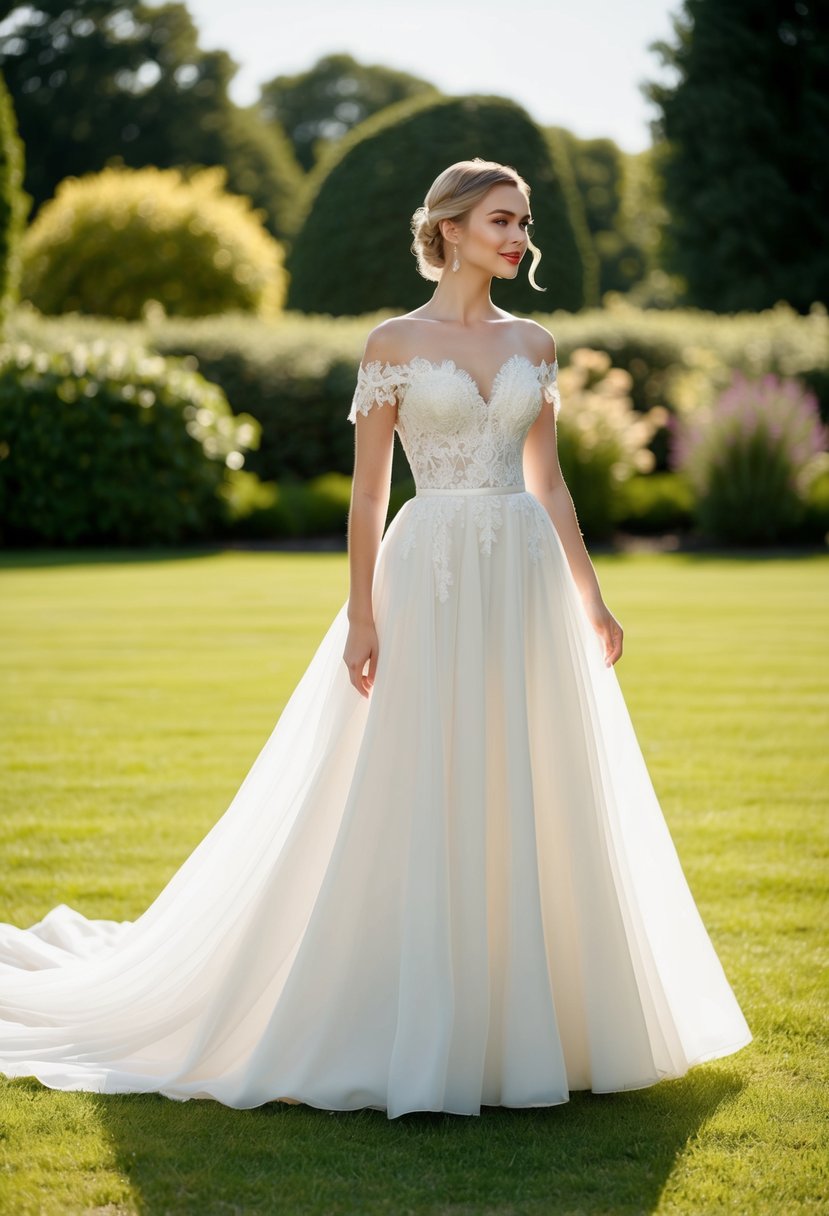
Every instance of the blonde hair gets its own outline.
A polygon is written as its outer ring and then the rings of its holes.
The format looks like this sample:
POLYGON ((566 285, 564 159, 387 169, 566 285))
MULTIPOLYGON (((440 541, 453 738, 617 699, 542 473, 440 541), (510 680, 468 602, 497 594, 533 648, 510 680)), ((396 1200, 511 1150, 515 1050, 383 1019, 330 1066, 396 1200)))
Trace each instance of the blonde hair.
MULTIPOLYGON (((427 192, 424 202, 413 214, 410 225, 414 238, 410 247, 417 260, 417 271, 427 280, 439 282, 446 265, 445 241, 440 230, 440 221, 446 219, 461 221, 479 203, 494 186, 502 184, 515 185, 530 197, 530 187, 513 166, 477 158, 459 161, 446 168, 435 180, 427 192)), ((535 290, 547 291, 535 282, 534 273, 542 254, 528 236, 528 245, 534 255, 528 274, 528 280, 535 290)))

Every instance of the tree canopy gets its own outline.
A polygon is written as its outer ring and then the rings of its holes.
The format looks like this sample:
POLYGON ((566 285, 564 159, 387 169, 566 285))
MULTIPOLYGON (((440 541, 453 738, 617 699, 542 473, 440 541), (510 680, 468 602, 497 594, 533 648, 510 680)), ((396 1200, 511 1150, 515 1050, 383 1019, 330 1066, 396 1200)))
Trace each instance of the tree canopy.
POLYGON ((237 66, 226 52, 200 50, 197 31, 184 3, 168 3, 155 8, 132 0, 36 0, 30 5, 5 5, 0 11, 5 18, 0 39, 0 63, 17 111, 20 132, 27 149, 26 188, 34 198, 35 210, 53 194, 60 179, 97 171, 114 162, 137 168, 153 164, 161 167, 226 166, 229 190, 247 195, 266 212, 268 227, 277 236, 292 233, 303 179, 290 145, 276 123, 264 124, 257 115, 233 105, 227 90, 237 66))
POLYGON ((676 76, 675 82, 646 84, 643 91, 660 109, 652 128, 656 143, 664 144, 659 156, 670 223, 664 230, 660 256, 665 268, 682 276, 687 286, 687 303, 719 311, 762 310, 783 299, 802 312, 829 296, 829 245, 825 239, 826 205, 829 191, 829 11, 822 0, 684 0, 684 7, 673 19, 675 41, 650 44, 676 76))
POLYGON ((411 97, 437 93, 436 87, 427 81, 404 72, 381 65, 362 64, 348 54, 340 53, 323 56, 309 70, 292 75, 280 75, 261 86, 260 109, 265 120, 277 122, 292 144, 296 158, 306 171, 310 170, 325 151, 361 122, 388 106, 411 97))

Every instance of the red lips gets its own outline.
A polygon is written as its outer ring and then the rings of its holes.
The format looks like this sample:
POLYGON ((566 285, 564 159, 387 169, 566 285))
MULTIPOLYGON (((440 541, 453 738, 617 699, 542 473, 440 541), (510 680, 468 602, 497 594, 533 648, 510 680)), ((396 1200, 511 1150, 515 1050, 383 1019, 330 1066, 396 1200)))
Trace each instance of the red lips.
POLYGON ((514 264, 517 264, 520 259, 521 255, 519 254, 502 254, 499 256, 505 257, 505 259, 510 261, 514 264))

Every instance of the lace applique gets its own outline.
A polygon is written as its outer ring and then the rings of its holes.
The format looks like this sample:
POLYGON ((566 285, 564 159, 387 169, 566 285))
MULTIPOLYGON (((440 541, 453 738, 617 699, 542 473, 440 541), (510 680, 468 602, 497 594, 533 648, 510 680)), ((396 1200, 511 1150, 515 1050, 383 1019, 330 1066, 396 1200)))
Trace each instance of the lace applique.
MULTIPOLYGON (((448 495, 444 498, 415 497, 406 504, 407 516, 401 542, 401 554, 405 559, 417 545, 418 535, 423 531, 431 548, 436 597, 442 602, 446 602, 455 579, 451 566, 451 527, 454 517, 461 511, 465 500, 460 496, 448 495)), ((479 549, 482 553, 491 554, 493 544, 503 523, 503 510, 505 501, 510 510, 521 513, 527 521, 527 547, 530 558, 534 564, 540 560, 543 550, 546 512, 536 498, 526 492, 502 495, 483 495, 469 499, 471 515, 477 529, 479 549)), ((466 515, 461 513, 460 526, 466 527, 466 515)))
POLYGON ((492 544, 502 523, 502 496, 482 495, 472 500, 472 511, 478 530, 479 545, 481 552, 490 554, 492 550, 492 544))
POLYGON ((516 354, 505 361, 496 376, 489 401, 484 400, 473 378, 450 359, 437 363, 418 356, 407 365, 406 390, 397 415, 396 428, 418 488, 494 487, 523 481, 522 454, 525 436, 543 406, 539 375, 549 376, 550 364, 534 365, 527 356, 516 354))
POLYGON ((394 365, 375 360, 365 365, 359 364, 356 386, 347 420, 356 424, 357 411, 366 416, 373 405, 394 404, 398 403, 398 393, 406 383, 408 369, 403 365, 394 365))
POLYGON ((531 559, 534 563, 540 560, 543 550, 544 529, 549 518, 545 509, 535 497, 529 494, 515 494, 507 496, 507 501, 510 509, 524 515, 528 522, 528 551, 531 559))
POLYGON ((544 360, 539 367, 539 378, 546 400, 553 405, 554 416, 557 420, 561 407, 561 399, 557 381, 558 365, 558 359, 549 364, 544 360))
POLYGON ((409 500, 407 526, 401 545, 401 554, 405 559, 416 545, 421 519, 429 523, 436 594, 442 603, 448 599, 450 585, 455 581, 450 567, 451 523, 452 516, 460 510, 463 504, 460 497, 432 499, 416 498, 409 500))

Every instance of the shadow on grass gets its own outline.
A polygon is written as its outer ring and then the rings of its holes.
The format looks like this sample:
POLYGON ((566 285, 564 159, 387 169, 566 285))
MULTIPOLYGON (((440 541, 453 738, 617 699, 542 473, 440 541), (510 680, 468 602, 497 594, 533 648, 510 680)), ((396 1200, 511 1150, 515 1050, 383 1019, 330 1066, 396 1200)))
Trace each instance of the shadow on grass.
POLYGON ((0 552, 0 569, 28 569, 110 564, 117 565, 198 559, 215 556, 226 551, 228 546, 221 544, 203 545, 205 546, 128 548, 16 549, 7 549, 0 552))
MULTIPOLYGON (((208 544, 176 547, 145 547, 40 549, 28 548, 0 550, 0 570, 25 569, 109 564, 118 565, 199 559, 234 551, 347 552, 346 536, 338 533, 330 536, 310 537, 286 537, 272 540, 233 538, 208 544)), ((690 561, 754 562, 765 559, 802 561, 829 554, 829 547, 822 543, 786 546, 726 547, 695 545, 679 540, 671 534, 661 537, 642 537, 619 533, 613 540, 587 542, 592 556, 622 560, 635 553, 659 553, 690 561)))
MULTIPOLYGON (((641 1090, 612 1094, 573 1093, 569 1104, 522 1110, 486 1106, 479 1117, 417 1111, 389 1121, 382 1111, 331 1112, 302 1105, 272 1103, 250 1110, 235 1111, 209 1099, 179 1102, 156 1095, 82 1095, 110 1141, 118 1169, 130 1185, 136 1210, 143 1213, 222 1213, 361 1214, 443 1213, 502 1216, 633 1214, 653 1211, 679 1156, 721 1104, 734 1098, 745 1084, 738 1069, 712 1061, 692 1069, 686 1077, 641 1090)), ((13 1085, 40 1091, 39 1083, 22 1079, 13 1085)))

